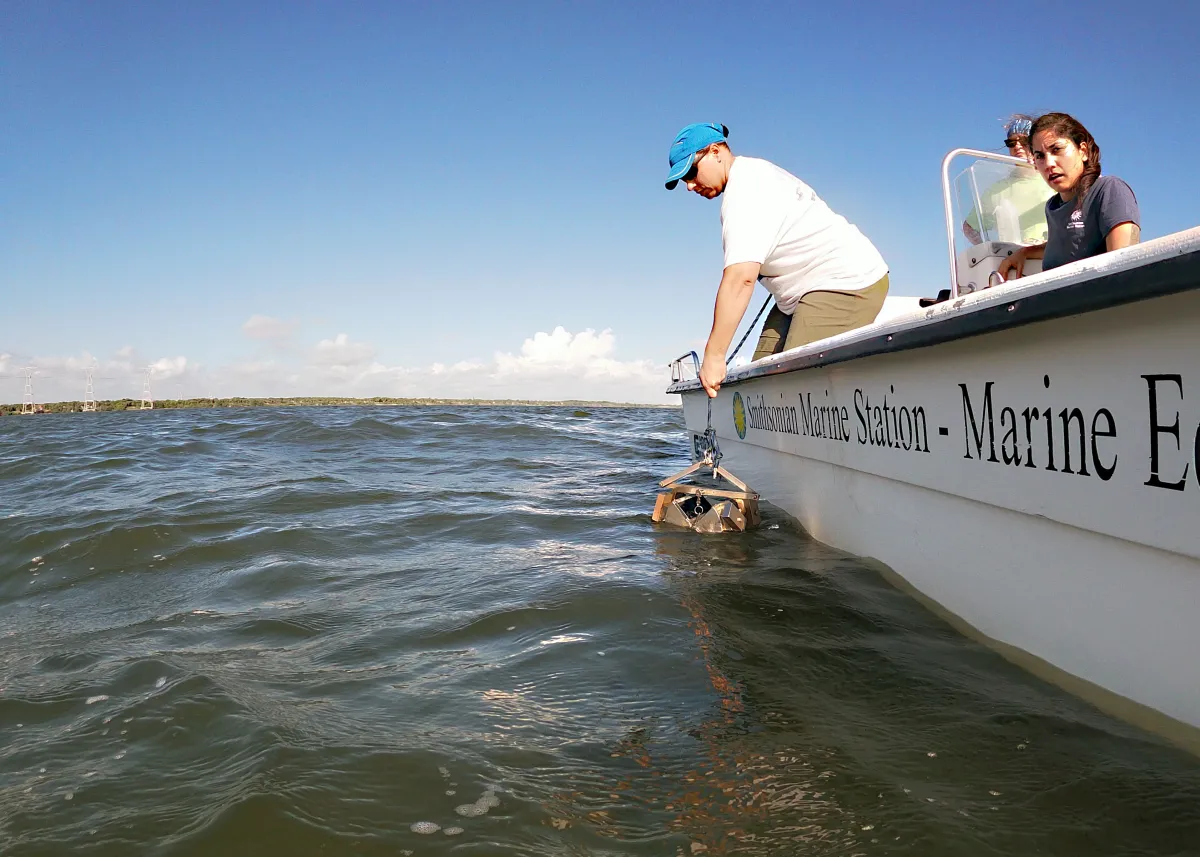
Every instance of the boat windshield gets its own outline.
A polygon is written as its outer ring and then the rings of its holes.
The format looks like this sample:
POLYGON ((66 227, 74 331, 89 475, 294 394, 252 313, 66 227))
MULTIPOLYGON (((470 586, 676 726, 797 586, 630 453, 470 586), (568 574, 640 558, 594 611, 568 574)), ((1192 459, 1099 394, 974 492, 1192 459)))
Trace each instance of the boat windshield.
MULTIPOLYGON (((980 150, 954 149, 943 159, 942 178, 951 273, 952 294, 968 293, 998 285, 997 268, 1002 260, 1023 245, 1039 244, 1046 240, 1045 202, 1053 193, 1033 167, 1023 160, 980 150), (958 171, 951 173, 952 162, 958 171)), ((1040 270, 1040 266, 1027 263, 1026 274, 1040 270)))
POLYGON ((1017 244, 1042 244, 1046 238, 1045 202, 1053 192, 1031 166, 976 160, 959 172, 954 181, 955 208, 957 212, 956 249, 960 251, 977 244, 993 241, 1017 244))

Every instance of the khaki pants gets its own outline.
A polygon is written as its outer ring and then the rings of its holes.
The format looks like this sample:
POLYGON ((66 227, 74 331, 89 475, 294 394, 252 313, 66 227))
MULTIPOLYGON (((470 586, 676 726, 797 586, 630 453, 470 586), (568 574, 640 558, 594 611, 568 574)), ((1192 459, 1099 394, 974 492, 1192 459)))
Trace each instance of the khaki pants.
POLYGON ((784 314, 776 305, 769 312, 753 356, 755 360, 801 346, 870 324, 876 317, 882 307, 888 291, 889 280, 887 273, 873 285, 857 291, 811 291, 804 295, 791 315, 784 314))

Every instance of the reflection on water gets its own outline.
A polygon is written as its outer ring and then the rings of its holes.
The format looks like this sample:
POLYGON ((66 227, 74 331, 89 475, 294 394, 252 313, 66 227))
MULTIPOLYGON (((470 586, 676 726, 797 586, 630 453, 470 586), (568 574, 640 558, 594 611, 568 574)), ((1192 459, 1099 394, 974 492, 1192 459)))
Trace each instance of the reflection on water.
POLYGON ((1174 855, 1196 853, 1200 837, 1200 762, 1159 739, 1113 719, 962 636, 865 564, 811 541, 774 508, 754 533, 707 536, 650 525, 653 482, 686 463, 681 420, 674 410, 349 409, 74 415, 0 422, 0 730, 0 852, 7 854, 307 855, 486 854, 1174 855))
POLYGON ((1052 845, 1055 854, 1200 854, 1200 771, 1194 758, 1100 712, 1008 663, 986 648, 963 637, 863 564, 806 538, 778 510, 768 510, 764 529, 738 540, 665 532, 657 546, 682 604, 687 608, 719 704, 695 733, 709 748, 703 770, 694 770, 679 824, 712 853, 852 853, 1021 854, 1052 845), (1156 818, 1148 827, 1137 819, 1156 818))

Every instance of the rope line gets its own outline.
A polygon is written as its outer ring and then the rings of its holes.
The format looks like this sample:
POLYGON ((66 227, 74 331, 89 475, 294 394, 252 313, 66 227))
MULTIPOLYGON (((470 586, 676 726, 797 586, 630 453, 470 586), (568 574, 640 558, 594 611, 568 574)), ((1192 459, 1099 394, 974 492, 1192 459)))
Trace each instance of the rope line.
POLYGON ((740 341, 728 358, 725 365, 729 366, 754 328, 765 309, 774 297, 769 295, 768 296, 740 341))

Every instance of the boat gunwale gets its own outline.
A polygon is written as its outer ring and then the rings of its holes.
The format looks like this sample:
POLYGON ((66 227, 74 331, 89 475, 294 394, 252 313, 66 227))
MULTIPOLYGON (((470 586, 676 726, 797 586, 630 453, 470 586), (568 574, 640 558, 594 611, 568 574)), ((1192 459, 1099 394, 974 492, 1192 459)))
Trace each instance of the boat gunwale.
MULTIPOLYGON (((825 366, 872 356, 921 348, 1039 322, 1087 313, 1200 288, 1200 226, 1142 244, 1035 275, 1008 286, 962 296, 925 308, 920 314, 910 313, 758 361, 730 372, 722 386, 760 378, 825 366)), ((698 378, 671 383, 665 393, 683 393, 702 389, 698 378)))

